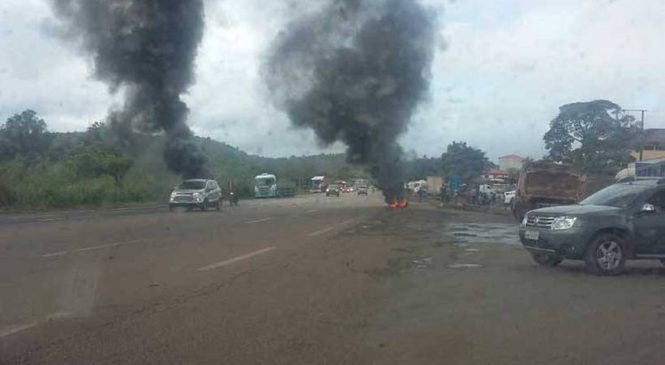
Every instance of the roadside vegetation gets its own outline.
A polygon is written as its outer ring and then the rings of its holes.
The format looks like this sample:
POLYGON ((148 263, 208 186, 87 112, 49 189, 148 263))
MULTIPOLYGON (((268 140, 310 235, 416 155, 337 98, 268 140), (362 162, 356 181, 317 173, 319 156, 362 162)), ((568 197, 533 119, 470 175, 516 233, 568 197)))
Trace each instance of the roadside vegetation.
MULTIPOLYGON (((165 202, 172 188, 182 179, 168 170, 163 160, 164 137, 158 135, 133 134, 129 144, 126 138, 118 138, 117 133, 104 123, 95 122, 84 132, 57 133, 48 131, 48 124, 33 111, 27 110, 9 118, 0 128, 0 209, 64 208, 122 203, 165 202)), ((242 196, 247 197, 253 195, 253 177, 263 172, 271 172, 277 174, 280 180, 298 185, 315 175, 324 175, 336 178, 367 177, 366 171, 347 164, 343 154, 335 154, 282 158, 267 158, 248 154, 236 148, 209 138, 194 137, 195 141, 206 155, 211 178, 215 178, 226 191, 230 186, 242 196)))

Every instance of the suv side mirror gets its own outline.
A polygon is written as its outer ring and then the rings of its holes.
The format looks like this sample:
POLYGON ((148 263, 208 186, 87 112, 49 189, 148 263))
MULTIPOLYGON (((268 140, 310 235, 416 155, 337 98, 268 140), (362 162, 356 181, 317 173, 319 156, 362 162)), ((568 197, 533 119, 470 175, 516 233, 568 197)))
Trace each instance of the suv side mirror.
POLYGON ((642 205, 641 212, 646 213, 654 213, 656 210, 654 205, 652 204, 646 203, 642 205))

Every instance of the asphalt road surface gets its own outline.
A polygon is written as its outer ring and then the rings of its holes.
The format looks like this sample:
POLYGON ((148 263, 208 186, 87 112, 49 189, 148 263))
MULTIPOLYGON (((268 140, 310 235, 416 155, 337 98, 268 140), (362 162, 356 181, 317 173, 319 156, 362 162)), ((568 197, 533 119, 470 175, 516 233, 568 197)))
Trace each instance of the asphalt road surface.
POLYGON ((610 278, 587 275, 581 263, 567 262, 552 270, 536 266, 517 243, 515 222, 504 216, 441 209, 430 203, 412 203, 408 209, 387 209, 377 193, 365 198, 346 193, 339 198, 319 195, 281 200, 242 201, 238 207, 206 212, 168 212, 163 206, 0 217, 0 364, 571 364, 662 364, 665 351, 665 273, 658 262, 631 263, 625 276, 610 278))

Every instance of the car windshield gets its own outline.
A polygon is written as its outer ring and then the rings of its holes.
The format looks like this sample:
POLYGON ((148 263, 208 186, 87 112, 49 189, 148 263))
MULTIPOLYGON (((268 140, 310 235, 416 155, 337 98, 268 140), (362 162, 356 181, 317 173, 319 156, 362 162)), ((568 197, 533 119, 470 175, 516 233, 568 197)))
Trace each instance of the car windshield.
POLYGON ((630 206, 637 198, 640 194, 648 188, 646 186, 637 184, 617 184, 605 188, 593 194, 579 203, 582 205, 594 205, 609 206, 623 208, 630 206))
POLYGON ((257 186, 259 186, 264 187, 273 185, 275 183, 275 179, 271 178, 260 178, 256 179, 256 181, 257 186))
POLYGON ((205 181, 193 180, 189 180, 181 183, 178 187, 178 189, 180 189, 187 190, 185 189, 194 190, 199 190, 205 188, 206 184, 206 182, 205 181))

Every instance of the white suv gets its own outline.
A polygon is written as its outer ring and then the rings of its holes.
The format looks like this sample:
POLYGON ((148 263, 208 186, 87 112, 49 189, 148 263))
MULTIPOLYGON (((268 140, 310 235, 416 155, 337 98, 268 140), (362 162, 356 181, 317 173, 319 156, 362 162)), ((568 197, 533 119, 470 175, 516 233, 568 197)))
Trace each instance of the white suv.
POLYGON ((220 188, 215 180, 199 179, 190 179, 182 182, 179 186, 175 187, 170 196, 169 203, 170 210, 174 210, 175 207, 181 206, 190 209, 197 207, 204 211, 210 206, 214 206, 216 210, 220 210, 221 206, 222 193, 220 188))

